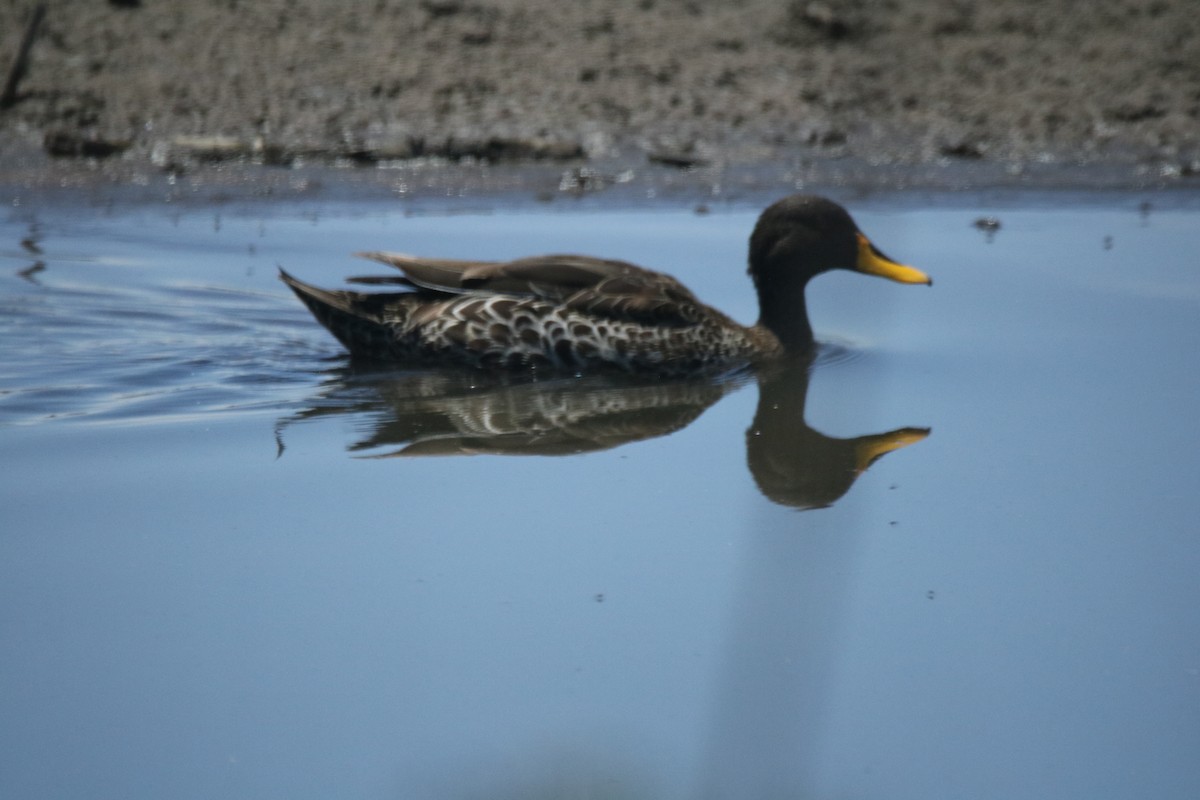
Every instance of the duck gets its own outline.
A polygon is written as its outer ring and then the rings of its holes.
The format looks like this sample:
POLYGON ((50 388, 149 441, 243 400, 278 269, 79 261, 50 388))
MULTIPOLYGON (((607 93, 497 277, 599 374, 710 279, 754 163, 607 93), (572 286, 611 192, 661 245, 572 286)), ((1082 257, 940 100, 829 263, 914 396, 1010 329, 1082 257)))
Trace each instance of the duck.
POLYGON ((749 240, 748 271, 756 291, 761 316, 754 325, 743 325, 701 301, 677 278, 623 261, 582 255, 542 255, 507 261, 486 261, 428 258, 388 252, 363 252, 355 255, 393 267, 399 274, 350 278, 351 283, 400 287, 399 291, 326 290, 307 284, 280 269, 280 278, 356 360, 419 367, 453 365, 489 370, 582 372, 605 369, 673 375, 728 371, 812 355, 816 345, 806 306, 805 291, 811 279, 829 270, 844 269, 908 284, 933 285, 928 274, 885 256, 859 229, 847 210, 827 197, 794 194, 769 205, 758 218, 749 240))

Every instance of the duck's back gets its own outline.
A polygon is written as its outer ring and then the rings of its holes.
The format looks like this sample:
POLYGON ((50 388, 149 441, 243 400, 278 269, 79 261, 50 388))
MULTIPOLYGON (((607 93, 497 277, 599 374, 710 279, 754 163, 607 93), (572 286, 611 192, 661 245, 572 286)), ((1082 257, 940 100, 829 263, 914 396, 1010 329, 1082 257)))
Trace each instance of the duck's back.
POLYGON ((320 291, 286 275, 284 279, 339 340, 357 357, 420 364, 460 363, 480 367, 522 367, 582 370, 607 365, 635 372, 689 373, 704 369, 723 369, 753 361, 778 345, 766 331, 745 328, 699 300, 675 278, 623 262, 579 256, 544 256, 508 262, 476 262, 418 258, 386 253, 366 253, 366 257, 397 267, 404 275, 354 279, 364 283, 406 285, 413 291, 383 294, 320 291))

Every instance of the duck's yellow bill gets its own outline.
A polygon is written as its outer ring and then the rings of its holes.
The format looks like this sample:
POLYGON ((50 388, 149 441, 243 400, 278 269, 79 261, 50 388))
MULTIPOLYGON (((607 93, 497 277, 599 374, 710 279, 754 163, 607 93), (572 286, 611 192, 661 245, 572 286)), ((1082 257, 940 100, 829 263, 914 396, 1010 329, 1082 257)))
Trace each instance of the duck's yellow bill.
POLYGON ((932 279, 920 270, 894 262, 885 256, 871 244, 869 240, 860 232, 857 236, 858 242, 858 256, 856 266, 857 271, 867 274, 885 278, 902 283, 932 285, 932 279))

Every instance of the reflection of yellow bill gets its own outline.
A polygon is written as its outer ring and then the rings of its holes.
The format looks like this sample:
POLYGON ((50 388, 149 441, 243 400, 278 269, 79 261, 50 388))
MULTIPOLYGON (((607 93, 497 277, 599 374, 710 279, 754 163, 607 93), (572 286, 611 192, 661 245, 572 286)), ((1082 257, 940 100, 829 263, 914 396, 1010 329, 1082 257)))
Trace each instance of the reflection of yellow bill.
POLYGON ((932 285, 932 280, 929 276, 917 269, 897 263, 888 258, 872 245, 870 241, 860 232, 857 236, 858 242, 858 256, 856 266, 856 270, 865 274, 873 275, 908 284, 921 284, 932 285))
POLYGON ((876 460, 888 453, 918 442, 926 438, 930 433, 929 429, 915 428, 905 428, 887 433, 871 436, 862 437, 856 444, 855 450, 856 470, 859 474, 864 471, 876 460))

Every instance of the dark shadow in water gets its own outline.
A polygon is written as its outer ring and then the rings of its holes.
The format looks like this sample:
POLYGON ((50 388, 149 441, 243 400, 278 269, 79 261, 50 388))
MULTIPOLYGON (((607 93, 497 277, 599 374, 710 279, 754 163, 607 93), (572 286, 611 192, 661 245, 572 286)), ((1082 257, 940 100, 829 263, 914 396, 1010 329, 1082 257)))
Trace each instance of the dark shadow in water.
POLYGON ((40 224, 36 221, 29 223, 29 232, 19 242, 21 248, 27 256, 33 259, 33 264, 17 271, 18 276, 36 285, 41 285, 36 275, 46 269, 46 264, 43 259, 44 251, 40 245, 43 237, 40 224))
POLYGON ((846 439, 829 437, 806 425, 804 414, 811 364, 804 363, 758 373, 707 378, 669 379, 607 374, 532 380, 528 377, 452 370, 366 373, 349 368, 336 370, 310 408, 280 420, 276 429, 280 456, 284 451, 284 433, 291 424, 326 416, 352 415, 363 436, 348 446, 349 451, 373 457, 486 454, 559 456, 598 451, 674 433, 688 425, 724 396, 757 379, 759 387, 758 409, 746 434, 748 467, 762 493, 773 502, 800 509, 826 508, 842 497, 873 462, 887 453, 926 438, 931 429, 910 427, 846 439))

